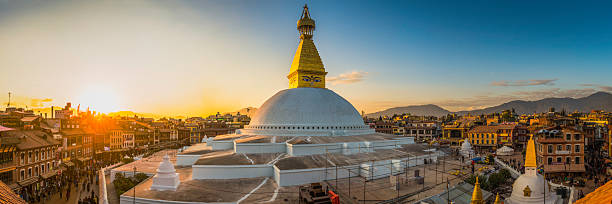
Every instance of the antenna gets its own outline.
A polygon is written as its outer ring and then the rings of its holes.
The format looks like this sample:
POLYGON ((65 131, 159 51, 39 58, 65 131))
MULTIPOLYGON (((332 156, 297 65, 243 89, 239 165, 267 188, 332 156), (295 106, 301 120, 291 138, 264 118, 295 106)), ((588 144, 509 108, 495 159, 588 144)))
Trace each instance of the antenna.
POLYGON ((7 104, 7 108, 10 107, 11 93, 12 92, 8 92, 8 95, 9 99, 7 104))

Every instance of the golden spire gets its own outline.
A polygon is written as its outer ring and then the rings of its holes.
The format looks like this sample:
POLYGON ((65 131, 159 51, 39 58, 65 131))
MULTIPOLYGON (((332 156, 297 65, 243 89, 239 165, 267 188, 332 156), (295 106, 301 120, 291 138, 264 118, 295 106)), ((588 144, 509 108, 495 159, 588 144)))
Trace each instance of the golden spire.
POLYGON ((500 200, 499 193, 497 193, 496 198, 494 202, 494 204, 500 204, 503 202, 500 200))
POLYGON ((484 204, 482 196, 482 192, 480 188, 480 185, 478 180, 478 176, 476 176, 476 181, 474 185, 474 188, 471 201, 470 204, 484 204))
POLYGON ((525 163, 525 167, 537 167, 536 158, 535 143, 533 139, 533 135, 532 134, 527 144, 526 154, 525 163))
POLYGON ((312 39, 315 28, 315 22, 311 17, 307 5, 305 5, 301 16, 297 23, 297 29, 300 34, 300 42, 297 49, 291 66, 289 75, 287 77, 290 81, 290 88, 310 87, 321 88, 325 88, 325 77, 327 73, 324 68, 323 64, 315 45, 312 39))

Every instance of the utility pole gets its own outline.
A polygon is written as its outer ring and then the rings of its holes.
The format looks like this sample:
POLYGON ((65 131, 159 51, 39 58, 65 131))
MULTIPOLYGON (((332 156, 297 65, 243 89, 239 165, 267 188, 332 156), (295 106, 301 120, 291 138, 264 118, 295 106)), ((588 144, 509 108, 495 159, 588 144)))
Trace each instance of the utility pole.
POLYGON ((349 199, 351 199, 351 180, 350 182, 351 175, 351 171, 349 166, 348 173, 348 191, 349 199))
POLYGON ((7 108, 10 107, 11 97, 11 92, 8 92, 8 99, 7 108))
MULTIPOLYGON (((136 192, 136 186, 134 186, 133 189, 134 189, 133 196, 133 204, 135 204, 136 192)), ((136 178, 136 167, 134 164, 133 169, 133 176, 135 180, 136 178)))

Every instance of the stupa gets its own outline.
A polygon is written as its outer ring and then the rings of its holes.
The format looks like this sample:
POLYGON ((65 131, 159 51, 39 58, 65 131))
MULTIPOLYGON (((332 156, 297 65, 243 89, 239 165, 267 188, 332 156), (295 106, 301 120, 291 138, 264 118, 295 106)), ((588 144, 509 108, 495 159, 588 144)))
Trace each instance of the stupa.
POLYGON ((157 170, 157 174, 153 178, 153 183, 150 188, 153 190, 176 190, 176 189, 180 183, 179 176, 175 169, 173 164, 169 161, 169 157, 167 154, 163 157, 163 161, 160 164, 157 170))
POLYGON ((460 150, 460 154, 466 158, 466 159, 470 159, 475 156, 474 151, 472 146, 469 142, 468 139, 465 139, 461 146, 460 150))
POLYGON ((525 173, 518 177, 514 182, 511 196, 504 203, 513 204, 529 204, 533 203, 558 204, 562 203, 564 201, 555 192, 550 190, 547 182, 541 174, 537 173, 537 168, 535 144, 532 136, 527 144, 525 159, 525 173))
MULTIPOLYGON (((390 175, 404 172, 409 168, 431 162, 435 163, 443 153, 428 146, 414 143, 414 138, 376 132, 364 123, 363 118, 350 102, 326 87, 325 78, 327 73, 312 38, 315 30, 315 23, 310 14, 308 7, 304 5, 304 9, 297 23, 300 41, 287 76, 289 83, 288 89, 281 90, 263 103, 251 119, 249 124, 233 133, 208 137, 203 145, 194 145, 177 155, 177 171, 182 174, 180 185, 176 188, 176 180, 165 179, 155 180, 152 184, 148 180, 137 186, 137 201, 160 203, 192 202, 203 203, 256 203, 295 198, 295 194, 275 193, 280 190, 292 188, 302 185, 336 179, 358 177, 368 180, 382 179, 390 175), (158 183, 175 187, 177 192, 171 194, 151 190, 158 183)), ((160 167, 161 170, 156 177, 167 178, 173 175, 171 166, 160 167)), ((129 203, 133 202, 130 194, 122 194, 120 203, 129 203)))

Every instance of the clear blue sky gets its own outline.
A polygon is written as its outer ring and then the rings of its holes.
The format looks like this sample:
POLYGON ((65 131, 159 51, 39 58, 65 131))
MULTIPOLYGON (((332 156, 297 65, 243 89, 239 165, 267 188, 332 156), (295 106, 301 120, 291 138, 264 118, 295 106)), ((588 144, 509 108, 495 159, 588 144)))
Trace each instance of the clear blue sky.
MULTIPOLYGON (((460 110, 485 107, 516 99, 536 100, 545 97, 581 97, 597 91, 612 91, 612 1, 340 1, 233 1, 212 0, 208 1, 152 1, 124 3, 115 2, 107 3, 64 1, 48 3, 11 1, 0 3, 0 25, 24 26, 37 20, 19 21, 32 14, 48 20, 56 11, 83 13, 79 18, 94 25, 101 24, 109 30, 134 34, 129 28, 115 27, 125 19, 140 25, 150 22, 152 26, 143 26, 142 31, 148 33, 170 30, 159 38, 193 39, 193 45, 178 47, 145 43, 148 49, 168 49, 175 53, 198 53, 194 56, 163 63, 194 65, 183 68, 172 67, 144 68, 130 72, 136 62, 129 61, 129 65, 113 64, 113 69, 129 72, 120 81, 130 80, 141 71, 151 72, 152 77, 139 79, 143 81, 151 79, 157 83, 163 83, 163 78, 173 74, 185 75, 183 80, 162 86, 173 88, 162 93, 138 89, 124 89, 129 83, 114 85, 120 100, 118 107, 153 113, 157 108, 182 103, 195 103, 181 107, 211 111, 194 104, 199 100, 213 100, 203 96, 169 93, 177 89, 185 89, 189 92, 220 94, 215 98, 234 102, 232 106, 209 106, 218 109, 231 109, 247 106, 258 106, 275 92, 288 86, 286 76, 299 39, 295 27, 303 5, 307 2, 317 26, 314 39, 330 77, 336 77, 338 82, 327 86, 344 96, 359 109, 370 112, 395 106, 434 103, 451 110, 460 110), (131 98, 132 92, 158 96, 161 102, 154 106, 140 105, 151 101, 131 98), (84 11, 103 10, 98 16, 88 16, 84 11), (105 15, 115 16, 116 20, 109 23, 104 19, 105 15), (202 40, 206 36, 214 36, 214 40, 202 40), (161 98, 174 98, 165 101, 161 98)), ((0 85, 32 97, 51 97, 56 104, 68 100, 79 100, 67 94, 43 94, 14 82, 5 82, 0 85)), ((78 73, 96 74, 100 68, 79 65, 78 73)), ((163 114, 183 114, 193 111, 185 109, 170 109, 163 114)), ((72 18, 60 18, 59 22, 70 25, 72 18)), ((0 42, 17 40, 0 36, 0 42)), ((79 30, 87 26, 68 27, 79 30)), ((169 41, 174 45, 181 41, 169 41)))

